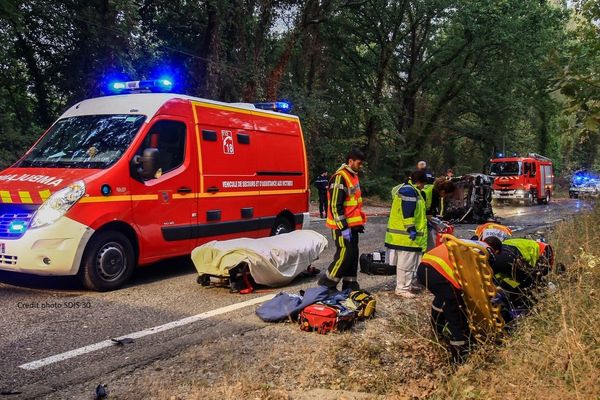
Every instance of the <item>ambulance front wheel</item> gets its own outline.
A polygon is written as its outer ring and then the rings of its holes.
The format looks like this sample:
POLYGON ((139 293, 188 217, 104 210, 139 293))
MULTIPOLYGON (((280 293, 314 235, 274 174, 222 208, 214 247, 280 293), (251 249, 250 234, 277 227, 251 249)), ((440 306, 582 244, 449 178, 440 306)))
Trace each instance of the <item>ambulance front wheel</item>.
POLYGON ((131 243, 126 236, 119 232, 115 231, 103 231, 92 237, 85 250, 79 273, 81 279, 85 287, 92 290, 101 291, 107 291, 116 289, 123 285, 131 276, 135 267, 134 249, 131 243))
POLYGON ((290 232, 294 230, 294 227, 290 221, 290 220, 282 216, 280 216, 276 218, 276 219, 271 230, 271 236, 279 235, 281 234, 290 232))

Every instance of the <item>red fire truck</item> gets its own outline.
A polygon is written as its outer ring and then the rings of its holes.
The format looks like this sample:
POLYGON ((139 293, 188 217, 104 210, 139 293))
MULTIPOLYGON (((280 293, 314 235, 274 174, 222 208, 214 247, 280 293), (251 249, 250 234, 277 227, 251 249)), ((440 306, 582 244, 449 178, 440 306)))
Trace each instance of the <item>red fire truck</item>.
POLYGON ((79 275, 86 287, 95 290, 113 290, 127 281, 136 265, 143 265, 167 258, 189 254, 198 245, 216 239, 267 236, 305 227, 309 224, 308 201, 307 162, 302 133, 298 117, 273 110, 275 105, 261 103, 258 108, 250 104, 225 103, 170 93, 145 93, 141 94, 123 94, 85 100, 68 109, 15 165, 0 173, 0 269, 44 275, 79 275))
POLYGON ((553 195, 554 181, 554 174, 552 165, 552 161, 548 158, 531 152, 527 157, 512 157, 491 159, 489 174, 494 178, 492 198, 496 200, 522 200, 527 204, 532 205, 536 203, 541 204, 547 204, 551 199, 553 195))

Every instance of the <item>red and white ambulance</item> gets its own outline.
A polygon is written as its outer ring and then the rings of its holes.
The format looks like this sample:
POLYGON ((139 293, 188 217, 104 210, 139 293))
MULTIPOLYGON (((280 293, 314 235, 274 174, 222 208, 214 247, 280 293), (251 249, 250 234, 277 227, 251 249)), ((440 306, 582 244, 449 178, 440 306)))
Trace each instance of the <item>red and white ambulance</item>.
POLYGON ((86 287, 95 290, 111 290, 119 287, 130 277, 135 266, 190 253, 193 248, 211 240, 241 237, 262 237, 305 227, 309 224, 308 206, 309 196, 306 152, 298 116, 261 109, 249 104, 226 103, 168 93, 143 93, 118 95, 85 100, 68 109, 16 164, 0 173, 0 269, 44 275, 79 275, 86 287))
POLYGON ((547 204, 551 199, 553 195, 554 185, 554 176, 553 167, 551 159, 531 152, 527 157, 514 157, 498 158, 490 160, 490 169, 489 173, 494 179, 492 187, 493 191, 492 198, 496 200, 522 200, 527 204, 532 205, 536 203, 541 204, 547 204))

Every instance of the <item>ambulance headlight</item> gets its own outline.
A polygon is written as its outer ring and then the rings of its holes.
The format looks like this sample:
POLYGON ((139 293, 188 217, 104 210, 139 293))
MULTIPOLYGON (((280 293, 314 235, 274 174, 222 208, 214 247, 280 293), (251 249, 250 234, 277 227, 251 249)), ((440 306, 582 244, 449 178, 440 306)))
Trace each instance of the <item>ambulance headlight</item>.
POLYGON ((82 181, 77 181, 53 194, 39 207, 34 216, 31 224, 31 228, 35 228, 49 225, 55 222, 60 218, 84 195, 86 190, 85 183, 82 181))

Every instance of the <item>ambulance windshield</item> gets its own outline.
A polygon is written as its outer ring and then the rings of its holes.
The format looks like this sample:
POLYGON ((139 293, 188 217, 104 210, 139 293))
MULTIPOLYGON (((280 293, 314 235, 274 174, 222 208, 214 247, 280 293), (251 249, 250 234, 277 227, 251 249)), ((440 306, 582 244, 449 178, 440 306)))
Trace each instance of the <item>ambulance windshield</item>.
POLYGON ((126 150, 144 122, 146 117, 142 115, 86 115, 66 118, 56 122, 30 152, 19 162, 18 167, 73 168, 91 168, 104 169, 116 162, 126 150))
POLYGON ((489 175, 496 176, 510 176, 521 175, 522 166, 522 162, 513 161, 507 162, 493 162, 490 167, 490 171, 489 175))

